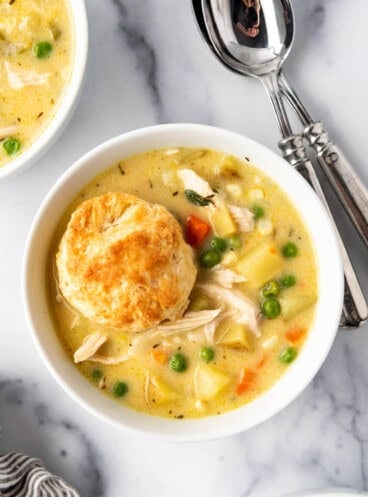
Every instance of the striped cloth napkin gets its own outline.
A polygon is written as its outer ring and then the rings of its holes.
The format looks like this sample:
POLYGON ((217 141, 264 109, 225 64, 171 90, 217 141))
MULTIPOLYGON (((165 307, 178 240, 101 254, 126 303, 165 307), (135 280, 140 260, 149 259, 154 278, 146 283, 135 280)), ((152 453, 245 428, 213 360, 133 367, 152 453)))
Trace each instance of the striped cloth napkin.
POLYGON ((61 478, 50 473, 44 466, 41 460, 27 456, 23 454, 11 452, 0 456, 0 497, 80 497, 78 493, 68 484, 61 478))

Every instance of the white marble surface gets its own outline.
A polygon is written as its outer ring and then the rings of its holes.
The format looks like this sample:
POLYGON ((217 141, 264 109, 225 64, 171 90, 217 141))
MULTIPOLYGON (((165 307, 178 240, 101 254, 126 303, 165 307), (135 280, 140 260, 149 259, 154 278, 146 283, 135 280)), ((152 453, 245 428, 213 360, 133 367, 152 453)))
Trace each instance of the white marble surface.
MULTIPOLYGON (((24 173, 0 185, 0 421, 3 431, 0 441, 0 451, 19 450, 44 458, 48 466, 76 486, 84 497, 172 497, 271 497, 306 488, 336 486, 368 490, 368 325, 355 332, 340 331, 329 357, 314 381, 298 399, 279 415, 251 431, 235 437, 208 443, 179 445, 151 441, 119 432, 91 417, 68 397, 49 375, 36 352, 26 325, 21 301, 20 280, 23 249, 30 224, 42 199, 55 180, 82 154, 104 140, 127 130, 155 123, 182 121, 207 123, 235 130, 253 138, 276 150, 279 136, 275 120, 262 88, 257 82, 227 72, 206 49, 193 22, 189 1, 169 0, 87 0, 91 34, 90 64, 83 96, 71 123, 59 141, 42 160, 24 173)), ((364 181, 368 183, 367 155, 368 104, 366 90, 368 86, 368 66, 366 57, 368 4, 366 0, 294 0, 298 30, 294 48, 286 64, 288 74, 317 118, 323 117, 326 126, 354 163, 364 181)), ((342 216, 344 236, 367 292, 368 288, 367 253, 342 216)))

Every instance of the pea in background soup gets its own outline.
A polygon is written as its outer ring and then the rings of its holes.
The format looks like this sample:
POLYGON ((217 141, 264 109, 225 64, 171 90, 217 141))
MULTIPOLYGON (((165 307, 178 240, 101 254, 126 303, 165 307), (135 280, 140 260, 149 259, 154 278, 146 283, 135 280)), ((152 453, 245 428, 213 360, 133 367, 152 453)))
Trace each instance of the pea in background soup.
MULTIPOLYGON (((314 253, 309 235, 298 213, 284 192, 269 178, 247 161, 234 158, 212 150, 184 149, 161 149, 130 157, 101 173, 88 184, 71 204, 60 223, 50 254, 48 277, 50 304, 58 336, 70 360, 88 335, 102 328, 74 311, 58 291, 55 275, 54 262, 60 240, 72 213, 84 200, 110 192, 123 192, 133 194, 150 202, 164 205, 179 220, 188 236, 188 221, 190 217, 208 223, 206 207, 191 199, 177 173, 184 168, 192 170, 209 183, 214 191, 231 204, 250 209, 253 213, 255 228, 246 233, 236 232, 226 235, 229 221, 222 214, 217 221, 215 233, 213 229, 197 248, 198 282, 205 286, 216 270, 211 267, 217 261, 210 258, 217 252, 221 267, 247 279, 234 284, 228 291, 238 292, 257 303, 262 312, 260 337, 256 337, 245 327, 229 320, 218 323, 213 342, 207 340, 202 328, 168 336, 136 334, 104 329, 110 339, 98 353, 114 357, 134 347, 138 352, 125 363, 109 365, 86 361, 75 366, 94 385, 106 394, 134 409, 155 415, 174 418, 192 418, 220 414, 250 402, 273 385, 296 357, 312 324, 317 293, 317 279, 314 253)), ((193 289, 189 310, 198 311, 216 308, 216 302, 198 286, 193 289)))
POLYGON ((73 57, 74 31, 68 0, 17 0, 13 2, 0 2, 0 125, 0 167, 5 165, 32 144, 54 116, 71 76, 73 57))

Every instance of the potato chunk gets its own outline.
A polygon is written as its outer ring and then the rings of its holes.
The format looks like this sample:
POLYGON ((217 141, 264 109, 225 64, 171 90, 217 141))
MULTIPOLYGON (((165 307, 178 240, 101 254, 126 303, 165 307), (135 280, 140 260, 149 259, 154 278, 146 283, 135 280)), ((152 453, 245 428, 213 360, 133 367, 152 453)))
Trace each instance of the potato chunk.
POLYGON ((280 298, 281 312, 283 318, 286 322, 291 319, 297 315, 310 307, 315 303, 317 299, 317 295, 314 293, 309 293, 307 294, 303 294, 291 295, 285 294, 280 298))
POLYGON ((170 401, 174 401, 179 398, 179 394, 175 391, 161 379, 158 376, 152 375, 150 379, 151 385, 151 399, 155 399, 155 404, 161 405, 170 401))
POLYGON ((206 310, 211 308, 211 303, 209 299, 205 296, 201 294, 197 294, 192 297, 190 301, 189 308, 190 311, 201 311, 206 310))
POLYGON ((237 262, 236 267, 237 271, 244 276, 254 287, 259 288, 282 271, 284 262, 276 246, 270 243, 264 243, 245 256, 244 256, 237 262))
POLYGON ((221 237, 225 237, 233 235, 237 231, 237 227, 230 214, 228 209, 225 204, 222 203, 215 208, 211 216, 211 222, 213 227, 216 234, 221 237))
POLYGON ((241 324, 231 323, 225 332, 218 342, 218 343, 226 346, 232 348, 241 349, 245 349, 249 350, 251 347, 251 343, 248 331, 246 326, 241 324))
POLYGON ((206 365, 199 365, 196 371, 194 380, 195 384, 195 390, 197 395, 199 399, 204 400, 210 400, 217 396, 220 391, 224 389, 229 382, 229 377, 224 373, 212 366, 206 365))

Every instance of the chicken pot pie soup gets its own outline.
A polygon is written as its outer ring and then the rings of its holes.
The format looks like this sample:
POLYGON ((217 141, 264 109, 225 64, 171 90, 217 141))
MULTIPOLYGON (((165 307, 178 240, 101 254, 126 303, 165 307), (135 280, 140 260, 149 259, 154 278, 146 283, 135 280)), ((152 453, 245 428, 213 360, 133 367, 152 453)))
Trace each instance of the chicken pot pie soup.
POLYGON ((83 189, 67 210, 59 225, 50 254, 48 276, 50 306, 59 338, 67 354, 82 374, 103 393, 132 408, 149 414, 178 419, 217 415, 248 403, 271 387, 297 358, 312 324, 318 293, 314 249, 303 221, 285 193, 269 178, 249 162, 211 150, 181 148, 155 150, 127 158, 100 174, 83 189))
POLYGON ((30 146, 51 120, 55 113, 71 76, 74 37, 69 2, 65 0, 0 0, 0 89, 0 167, 4 166, 30 146))

